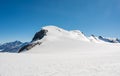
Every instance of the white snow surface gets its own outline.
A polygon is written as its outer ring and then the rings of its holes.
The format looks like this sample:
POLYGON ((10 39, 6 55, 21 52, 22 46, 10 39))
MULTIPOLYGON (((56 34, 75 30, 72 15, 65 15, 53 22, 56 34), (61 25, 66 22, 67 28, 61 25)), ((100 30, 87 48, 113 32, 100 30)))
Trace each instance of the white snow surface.
POLYGON ((89 39, 86 36, 84 36, 84 34, 78 30, 68 31, 55 26, 47 26, 42 28, 42 29, 45 29, 48 30, 47 36, 46 36, 48 40, 57 40, 60 39, 61 40, 65 38, 65 39, 75 39, 75 40, 81 40, 81 41, 89 41, 89 39), (61 39, 62 38, 62 39, 61 39))
POLYGON ((102 40, 101 41, 98 37, 92 36, 88 37, 88 38, 91 42, 100 43, 109 43, 107 42, 106 42, 102 40))
POLYGON ((17 54, 18 53, 11 54, 13 53, 0 53, 0 76, 120 76, 120 44, 118 43, 113 44, 107 43, 98 43, 90 42, 88 38, 87 38, 79 31, 66 31, 62 29, 56 27, 56 28, 52 26, 42 28, 48 30, 47 36, 41 40, 35 41, 38 42, 42 42, 42 44, 36 46, 30 50, 17 54))

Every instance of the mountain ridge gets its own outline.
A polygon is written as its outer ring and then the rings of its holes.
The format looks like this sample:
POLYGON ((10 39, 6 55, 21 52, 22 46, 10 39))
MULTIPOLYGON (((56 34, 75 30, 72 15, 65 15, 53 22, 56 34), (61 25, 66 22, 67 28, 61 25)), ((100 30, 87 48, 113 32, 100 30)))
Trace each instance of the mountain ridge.
POLYGON ((79 30, 72 30, 68 31, 58 27, 56 26, 51 25, 43 27, 42 27, 40 31, 36 32, 36 33, 30 42, 22 43, 24 42, 16 41, 8 43, 0 44, 0 52, 22 52, 24 50, 29 50, 36 46, 36 45, 40 45, 46 42, 48 42, 61 41, 62 43, 62 41, 67 42, 66 41, 68 40, 72 41, 76 41, 81 42, 81 41, 96 43, 120 43, 120 40, 117 38, 107 38, 100 36, 96 37, 95 35, 91 35, 90 37, 85 36, 84 33, 79 30), (11 47, 8 47, 9 46, 11 47))
POLYGON ((0 52, 4 52, 17 53, 21 47, 22 47, 28 43, 29 42, 23 42, 16 40, 16 41, 4 43, 0 45, 0 52))
MULTIPOLYGON (((97 43, 120 43, 120 42, 119 42, 114 39, 115 40, 111 39, 112 40, 107 39, 109 41, 103 40, 106 38, 104 38, 101 36, 103 39, 102 39, 99 37, 97 37, 93 35, 91 35, 92 39, 91 39, 88 37, 84 35, 84 33, 78 30, 74 30, 68 31, 58 27, 54 26, 44 26, 46 27, 42 27, 40 31, 35 34, 30 44, 29 44, 25 46, 21 49, 20 49, 19 53, 20 52, 24 50, 29 50, 33 48, 38 45, 46 44, 49 43, 47 44, 51 43, 51 44, 55 42, 56 46, 57 41, 60 42, 64 41, 64 43, 67 43, 67 40, 70 40, 71 44, 74 42, 75 41, 80 42, 83 41, 81 42, 86 42, 90 43, 88 42, 97 43), (71 42, 72 40, 73 42, 71 42)), ((117 40, 119 40, 118 38, 117 40)))

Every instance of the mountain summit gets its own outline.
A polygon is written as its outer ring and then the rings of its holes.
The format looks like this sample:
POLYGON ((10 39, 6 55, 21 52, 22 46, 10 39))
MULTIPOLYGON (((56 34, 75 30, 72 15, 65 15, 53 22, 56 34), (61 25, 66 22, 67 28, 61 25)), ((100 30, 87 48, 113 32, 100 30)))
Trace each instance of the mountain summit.
POLYGON ((88 37, 84 35, 84 33, 78 30, 76 30, 68 31, 58 27, 54 26, 44 26, 46 27, 42 27, 41 30, 36 33, 30 43, 29 43, 21 48, 18 52, 22 52, 22 51, 35 49, 37 47, 36 51, 39 51, 41 49, 50 47, 48 48, 51 49, 55 47, 58 48, 63 48, 68 49, 70 47, 76 48, 80 47, 81 43, 84 44, 86 44, 87 42, 87 44, 95 42, 93 43, 118 43, 120 42, 119 39, 108 39, 101 36, 97 37, 93 35, 90 36, 92 37, 88 37))
POLYGON ((83 41, 87 41, 88 43, 89 40, 83 33, 78 30, 68 31, 58 27, 54 26, 44 26, 46 27, 42 27, 42 29, 35 34, 31 42, 27 45, 21 48, 19 52, 24 51, 22 50, 27 50, 31 49, 37 45, 39 45, 46 42, 52 42, 59 41, 70 40, 70 41, 74 40, 83 41))

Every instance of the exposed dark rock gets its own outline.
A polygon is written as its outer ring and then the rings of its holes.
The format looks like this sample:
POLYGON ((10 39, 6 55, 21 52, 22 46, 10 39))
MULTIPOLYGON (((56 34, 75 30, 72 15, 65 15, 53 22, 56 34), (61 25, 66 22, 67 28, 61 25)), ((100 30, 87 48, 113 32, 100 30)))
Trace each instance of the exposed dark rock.
POLYGON ((92 34, 91 36, 95 39, 97 40, 97 37, 96 39, 95 35, 92 34))
POLYGON ((100 39, 103 39, 103 37, 101 36, 97 37, 100 39))
POLYGON ((110 39, 104 38, 101 36, 98 37, 98 38, 106 42, 115 43, 120 43, 120 40, 118 38, 114 39, 110 39))
POLYGON ((116 40, 117 41, 120 43, 120 41, 117 37, 116 40))
POLYGON ((21 48, 18 52, 19 53, 25 50, 29 50, 33 48, 34 46, 42 44, 40 43, 42 42, 38 42, 36 43, 31 43, 26 45, 21 48))
POLYGON ((38 40, 42 39, 45 35, 46 37, 46 32, 47 34, 48 30, 42 29, 41 31, 37 32, 32 40, 32 42, 38 40))
POLYGON ((35 34, 31 42, 31 43, 28 44, 23 46, 18 52, 19 53, 25 50, 29 50, 33 48, 34 46, 39 45, 43 42, 37 42, 37 43, 33 41, 36 41, 42 39, 45 35, 46 37, 46 32, 47 34, 48 30, 42 29, 40 31, 35 34))

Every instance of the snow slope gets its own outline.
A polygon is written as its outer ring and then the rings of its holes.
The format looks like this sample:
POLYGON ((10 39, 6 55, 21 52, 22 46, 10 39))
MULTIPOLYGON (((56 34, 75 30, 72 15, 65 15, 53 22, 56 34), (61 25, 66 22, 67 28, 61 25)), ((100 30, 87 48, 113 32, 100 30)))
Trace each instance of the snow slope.
MULTIPOLYGON (((82 43, 87 42, 87 43, 90 42, 88 38, 81 32, 77 30, 69 31, 59 28, 55 26, 45 26, 47 27, 43 27, 39 32, 37 32, 33 38, 33 39, 30 44, 29 44, 21 49, 24 51, 25 50, 29 50, 27 51, 32 52, 32 48, 34 52, 38 51, 43 48, 42 47, 42 46, 46 46, 44 47, 46 48, 50 45, 52 49, 56 47, 59 49, 60 47, 60 49, 63 48, 69 49, 70 45, 72 45, 74 49, 75 48, 77 48, 78 46, 78 49, 80 44, 78 43, 84 42, 82 43), (38 45, 38 50, 34 48, 37 48, 36 45, 37 47, 38 45), (65 46, 63 45, 64 43, 65 45, 65 46), (75 45, 75 47, 73 46, 75 45), (34 51, 35 50, 37 51, 34 51)), ((21 53, 21 50, 20 51, 21 53)))
POLYGON ((88 37, 91 42, 100 43, 106 43, 106 41, 104 41, 93 35, 89 36, 91 37, 88 37))
MULTIPOLYGON (((97 46, 99 45, 93 44, 95 49, 91 49, 89 48, 93 46, 88 45, 84 44, 86 45, 83 47, 79 47, 79 50, 73 49, 69 50, 65 48, 66 49, 57 49, 57 46, 54 50, 52 49, 47 48, 41 51, 45 51, 46 52, 33 53, 25 53, 27 52, 16 54, 12 54, 8 53, 0 54, 0 75, 3 76, 119 76, 120 74, 120 49, 119 45, 100 45, 100 47, 97 46), (86 46, 87 50, 82 49, 86 46)), ((32 52, 32 50, 30 51, 32 52)), ((34 51, 36 51, 35 49, 34 51)))
POLYGON ((0 76, 120 76, 120 44, 118 43, 109 43, 101 42, 100 44, 95 42, 89 41, 89 38, 85 37, 86 36, 82 33, 78 31, 68 31, 61 29, 57 27, 51 26, 47 26, 42 28, 48 30, 48 31, 44 37, 42 39, 31 42, 31 44, 38 43, 36 42, 41 42, 40 46, 39 44, 35 46, 29 50, 14 54, 10 53, 0 53, 0 76))
POLYGON ((70 39, 75 39, 83 41, 90 41, 86 38, 88 37, 85 37, 83 33, 78 30, 68 31, 55 26, 48 26, 44 27, 41 29, 48 30, 46 38, 49 40, 56 40, 60 39, 61 40, 65 38, 65 39, 68 38, 66 39, 72 38, 70 39))
MULTIPOLYGON (((65 30, 55 26, 45 26, 47 27, 43 27, 42 30, 46 30, 47 32, 46 34, 42 39, 31 42, 31 44, 40 43, 41 43, 39 46, 39 44, 33 47, 25 53, 39 53, 46 52, 46 53, 54 51, 56 52, 55 50, 56 48, 58 52, 61 52, 62 49, 65 53, 64 49, 69 50, 74 50, 79 51, 81 48, 85 53, 85 51, 92 50, 96 50, 96 49, 96 48, 100 48, 101 49, 97 49, 98 50, 104 49, 105 46, 106 50, 110 50, 111 49, 109 45, 111 45, 111 44, 102 40, 97 37, 96 38, 93 34, 91 37, 87 37, 81 32, 77 30, 69 31, 65 30), (97 44, 100 43, 102 44, 97 44), (51 50, 53 51, 48 51, 51 50)), ((116 45, 120 43, 118 43, 113 44, 116 45)))

